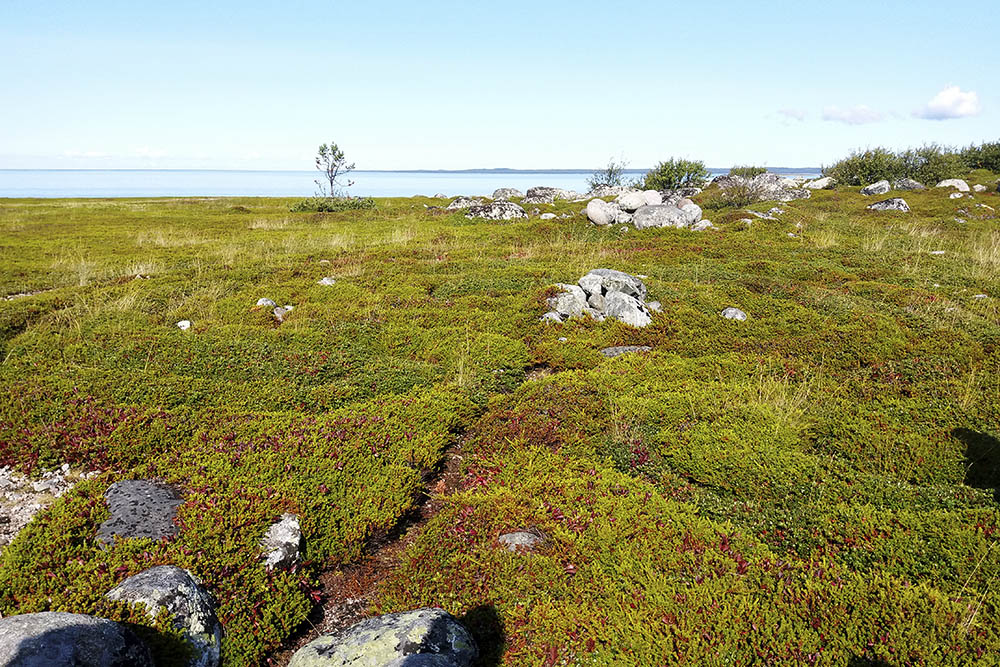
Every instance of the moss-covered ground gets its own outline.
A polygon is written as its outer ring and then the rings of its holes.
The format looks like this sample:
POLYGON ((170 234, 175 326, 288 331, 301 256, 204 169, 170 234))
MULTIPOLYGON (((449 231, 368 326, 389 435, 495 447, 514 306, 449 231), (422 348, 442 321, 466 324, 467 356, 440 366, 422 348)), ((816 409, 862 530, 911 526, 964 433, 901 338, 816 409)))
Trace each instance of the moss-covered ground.
MULTIPOLYGON (((0 556, 0 614, 66 609, 167 628, 102 597, 114 584, 154 564, 175 563, 199 575, 219 603, 227 666, 263 663, 305 620, 320 599, 319 573, 352 563, 412 510, 450 447, 462 448, 462 488, 449 496, 378 589, 372 613, 436 604, 467 620, 484 649, 483 665, 831 664, 997 665, 1000 654, 1000 440, 1000 220, 996 193, 951 201, 942 189, 905 194, 910 214, 871 212, 855 189, 836 189, 785 205, 779 220, 744 223, 742 210, 705 209, 717 231, 593 228, 571 203, 540 207, 572 218, 496 223, 425 209, 439 199, 380 199, 375 210, 329 214, 291 213, 289 199, 0 200, 0 294, 33 293, 0 303, 0 461, 30 473, 64 463, 100 471, 39 515, 0 556), (555 282, 571 282, 599 266, 641 275, 663 310, 646 329, 580 319, 553 326, 538 322, 555 282), (102 549, 95 540, 109 482, 155 476, 185 489, 176 540, 127 540, 102 549), (292 570, 269 572, 258 562, 257 544, 268 525, 286 511, 301 515, 304 559, 292 570), (525 528, 546 538, 532 553, 510 553, 497 542, 499 534, 525 528), (610 345, 649 345, 653 352, 605 360, 598 351, 610 345), (296 307, 281 323, 255 302, 263 296, 296 307), (742 324, 718 316, 729 305, 750 315, 742 324)), ((996 177, 979 172, 971 182, 993 183, 996 177)))

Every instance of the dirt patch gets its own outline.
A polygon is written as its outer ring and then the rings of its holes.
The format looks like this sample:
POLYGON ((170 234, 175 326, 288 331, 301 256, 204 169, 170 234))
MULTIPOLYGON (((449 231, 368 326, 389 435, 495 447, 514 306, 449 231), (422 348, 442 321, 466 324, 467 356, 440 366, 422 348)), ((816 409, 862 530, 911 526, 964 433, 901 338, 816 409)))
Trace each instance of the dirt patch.
POLYGON ((551 367, 544 365, 538 365, 531 368, 525 375, 525 382, 541 379, 552 375, 556 372, 551 367))
POLYGON ((322 635, 338 633, 371 615, 367 613, 378 584, 392 572, 406 548, 415 540, 429 520, 435 516, 443 506, 445 497, 460 488, 462 456, 460 449, 447 451, 443 468, 425 480, 426 492, 421 494, 415 507, 390 531, 371 540, 366 551, 367 555, 360 560, 345 566, 324 571, 319 577, 322 602, 309 617, 303 627, 266 661, 268 665, 285 666, 297 650, 322 635))

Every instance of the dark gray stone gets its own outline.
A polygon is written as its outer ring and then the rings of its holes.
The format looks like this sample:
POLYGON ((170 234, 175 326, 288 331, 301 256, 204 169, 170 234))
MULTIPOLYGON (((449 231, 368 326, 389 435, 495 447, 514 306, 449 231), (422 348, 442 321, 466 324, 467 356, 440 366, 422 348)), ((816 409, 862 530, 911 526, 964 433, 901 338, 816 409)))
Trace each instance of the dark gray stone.
POLYGON ((181 631, 194 649, 194 655, 189 664, 193 667, 214 667, 220 664, 222 629, 216 617, 212 600, 209 595, 189 572, 174 566, 157 566, 130 577, 106 594, 107 598, 144 606, 149 618, 155 619, 161 608, 165 608, 171 617, 174 627, 181 631))
POLYGON ((892 185, 893 189, 908 191, 917 191, 927 189, 924 185, 913 179, 909 178, 901 178, 894 181, 892 185))
POLYGON ((174 536, 178 530, 173 521, 176 511, 182 500, 176 490, 166 484, 151 480, 128 480, 113 483, 104 494, 111 516, 98 528, 97 539, 104 544, 112 543, 115 535, 123 539, 136 538, 148 538, 157 540, 174 536))
POLYGON ((525 193, 513 188, 499 188, 493 192, 492 199, 495 200, 509 200, 515 198, 523 198, 525 193))
POLYGON ((860 194, 864 195, 864 196, 879 195, 885 194, 889 192, 891 186, 888 180, 882 180, 866 186, 860 190, 860 194))
POLYGON ((147 647, 125 626, 109 620, 86 615, 60 612, 42 612, 0 618, 0 665, 8 667, 153 667, 153 662, 147 647))
POLYGON ((425 608, 366 619, 338 635, 324 635, 297 651, 288 663, 288 667, 332 667, 336 666, 369 667, 384 667, 388 665, 438 667, 470 667, 478 656, 478 648, 466 629, 451 615, 439 608, 425 608))
POLYGON ((602 349, 599 353, 608 358, 614 358, 625 354, 647 352, 651 350, 652 348, 648 346, 615 346, 602 349))
POLYGON ((894 198, 881 201, 869 205, 865 208, 872 210, 883 211, 892 211, 909 212, 910 209, 907 203, 901 198, 894 198))

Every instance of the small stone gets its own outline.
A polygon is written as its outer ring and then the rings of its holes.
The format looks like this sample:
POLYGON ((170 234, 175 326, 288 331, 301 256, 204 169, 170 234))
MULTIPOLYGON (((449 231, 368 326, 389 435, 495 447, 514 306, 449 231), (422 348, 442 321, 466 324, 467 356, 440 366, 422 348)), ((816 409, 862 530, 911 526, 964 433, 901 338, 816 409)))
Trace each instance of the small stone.
POLYGON ((972 187, 972 188, 975 192, 980 193, 985 192, 987 191, 987 187, 981 184, 977 184, 972 187))
POLYGON ((553 219, 557 217, 556 214, 552 213, 544 213, 539 216, 540 219, 545 220, 549 220, 553 219))
POLYGON ((861 189, 860 192, 863 196, 879 195, 888 193, 890 189, 890 184, 888 180, 883 180, 873 183, 861 189))
POLYGON ((276 303, 272 300, 268 298, 261 298, 256 302, 256 306, 261 307, 275 307, 276 303))
POLYGON ((190 320, 181 320, 176 323, 176 326, 180 329, 185 331, 190 329, 192 324, 190 320))
POLYGON ((509 551, 517 553, 520 550, 530 551, 543 542, 541 537, 533 533, 525 531, 517 531, 498 536, 498 541, 506 547, 509 551))
POLYGON ((929 251, 929 253, 928 254, 936 256, 944 255, 947 252, 943 250, 937 250, 933 251, 929 251))
POLYGON ((317 284, 323 286, 332 286, 336 284, 336 280, 332 277, 325 277, 320 280, 317 284))
POLYGON ((281 306, 274 308, 272 312, 275 318, 280 322, 284 322, 284 317, 294 309, 294 307, 289 305, 281 306))
POLYGON ((950 199, 959 199, 964 197, 966 195, 964 195, 960 192, 954 192, 956 193, 951 193, 949 196, 950 199))
POLYGON ((662 312, 662 307, 660 301, 650 301, 645 304, 648 310, 655 313, 659 313, 662 312))
POLYGON ((552 311, 544 314, 540 319, 541 322, 546 323, 561 323, 564 321, 562 316, 558 312, 552 311))
POLYGON ((608 358, 614 358, 626 354, 647 352, 651 350, 652 348, 648 346, 615 346, 601 349, 599 353, 608 358))
POLYGON ((747 320, 747 314, 743 311, 734 307, 727 307, 721 312, 721 316, 726 319, 739 321, 743 321, 747 320))
POLYGON ((972 296, 973 299, 985 299, 989 298, 988 295, 984 294, 977 294, 972 296))
POLYGON ((293 514, 283 514, 279 521, 270 526, 261 542, 262 556, 265 566, 270 569, 290 567, 298 562, 301 539, 301 530, 298 517, 293 514))

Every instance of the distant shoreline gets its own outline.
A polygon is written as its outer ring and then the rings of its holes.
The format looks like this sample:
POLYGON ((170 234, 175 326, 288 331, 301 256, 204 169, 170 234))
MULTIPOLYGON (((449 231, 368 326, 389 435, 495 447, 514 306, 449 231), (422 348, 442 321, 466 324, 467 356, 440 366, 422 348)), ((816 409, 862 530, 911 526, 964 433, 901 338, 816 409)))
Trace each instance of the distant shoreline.
MULTIPOLYGON (((242 173, 314 173, 315 170, 261 169, 147 168, 0 168, 0 173, 5 172, 106 172, 110 171, 127 172, 181 172, 242 173)), ((351 173, 416 173, 471 174, 591 174, 603 168, 581 169, 526 169, 504 168, 471 168, 464 169, 356 169, 351 173)), ((811 173, 820 171, 822 167, 770 167, 766 170, 776 173, 811 173)), ((650 169, 624 169, 623 174, 646 174, 650 169)), ((731 167, 709 167, 708 170, 714 173, 728 171, 731 167)))

